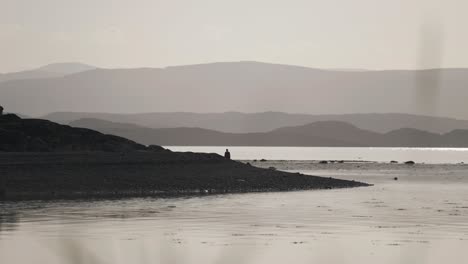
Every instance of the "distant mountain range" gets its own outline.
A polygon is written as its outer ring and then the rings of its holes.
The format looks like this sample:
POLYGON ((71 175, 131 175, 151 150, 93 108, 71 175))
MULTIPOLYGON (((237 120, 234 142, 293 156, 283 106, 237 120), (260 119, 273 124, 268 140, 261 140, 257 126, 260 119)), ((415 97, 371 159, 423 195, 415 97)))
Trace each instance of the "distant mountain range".
POLYGON ((96 67, 80 63, 57 63, 53 64, 50 64, 36 69, 18 72, 0 74, 0 82, 17 80, 38 79, 51 78, 62 77, 66 75, 73 74, 90 70, 96 69, 96 67))
POLYGON ((125 113, 160 112, 191 112, 206 113, 236 111, 253 113, 273 110, 281 112, 321 114, 366 113, 405 113, 432 116, 444 116, 463 119, 468 119, 466 100, 468 96, 468 69, 397 70, 375 71, 326 70, 294 66, 252 62, 228 62, 163 68, 121 69, 91 69, 72 74, 36 79, 24 78, 0 82, 0 104, 4 105, 10 112, 20 112, 30 116, 38 116, 57 111, 125 113))
POLYGON ((199 113, 152 113, 130 114, 87 113, 57 112, 41 117, 41 118, 64 124, 85 118, 99 119, 113 122, 133 124, 144 127, 155 128, 193 127, 229 133, 245 133, 268 132, 282 127, 291 126, 299 126, 320 121, 340 121, 349 123, 357 127, 375 132, 384 133, 397 129, 404 128, 411 128, 436 133, 447 133, 456 129, 468 129, 468 121, 448 118, 433 117, 402 114, 358 114, 336 115, 321 115, 291 114, 276 112, 252 113, 242 113, 236 112, 201 114, 199 113))
POLYGON ((95 119, 81 119, 70 123, 71 126, 93 129, 103 133, 116 135, 130 139, 142 144, 148 145, 152 144, 168 146, 172 145, 177 146, 185 145, 198 146, 320 146, 345 147, 468 147, 468 130, 456 130, 443 134, 432 133, 416 129, 404 128, 384 133, 379 133, 365 130, 344 122, 336 121, 321 121, 301 126, 285 127, 262 133, 225 133, 207 129, 182 127, 178 128, 166 128, 156 129, 143 127, 132 124, 118 123, 95 119))

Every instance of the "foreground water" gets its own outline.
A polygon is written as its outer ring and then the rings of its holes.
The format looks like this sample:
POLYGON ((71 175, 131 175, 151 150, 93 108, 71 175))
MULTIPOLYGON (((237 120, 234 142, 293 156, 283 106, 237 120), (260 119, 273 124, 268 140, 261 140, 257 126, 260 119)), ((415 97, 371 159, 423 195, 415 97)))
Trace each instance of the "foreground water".
MULTIPOLYGON (((228 147, 231 153, 233 159, 244 160, 264 159, 273 160, 343 160, 387 162, 393 160, 401 162, 411 160, 422 163, 441 164, 454 164, 463 162, 468 164, 468 148, 379 148, 357 147, 228 147)), ((198 146, 167 146, 167 148, 176 151, 186 151, 224 154, 226 147, 222 147, 210 146, 206 147, 198 146)))
POLYGON ((312 174, 365 181, 376 185, 370 187, 351 189, 271 193, 238 194, 164 199, 146 198, 115 200, 7 202, 0 203, 0 263, 237 263, 339 263, 468 263, 468 165, 420 165, 412 166, 389 164, 317 164, 306 161, 272 161, 255 163, 255 165, 312 174))

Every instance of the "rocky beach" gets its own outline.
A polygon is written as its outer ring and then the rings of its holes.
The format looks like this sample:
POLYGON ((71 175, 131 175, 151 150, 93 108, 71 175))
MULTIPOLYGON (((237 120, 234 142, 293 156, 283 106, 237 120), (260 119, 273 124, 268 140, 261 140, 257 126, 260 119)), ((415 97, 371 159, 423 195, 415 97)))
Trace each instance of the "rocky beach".
POLYGON ((248 164, 227 159, 217 154, 209 154, 185 152, 173 152, 158 146, 145 146, 117 136, 107 135, 88 129, 80 129, 54 123, 46 120, 30 119, 22 119, 14 115, 5 115, 0 118, 0 194, 3 199, 29 198, 66 198, 102 196, 135 196, 158 195, 199 194, 242 192, 284 191, 293 190, 325 189, 368 186, 360 182, 313 176, 279 171, 274 168, 259 168, 248 164))

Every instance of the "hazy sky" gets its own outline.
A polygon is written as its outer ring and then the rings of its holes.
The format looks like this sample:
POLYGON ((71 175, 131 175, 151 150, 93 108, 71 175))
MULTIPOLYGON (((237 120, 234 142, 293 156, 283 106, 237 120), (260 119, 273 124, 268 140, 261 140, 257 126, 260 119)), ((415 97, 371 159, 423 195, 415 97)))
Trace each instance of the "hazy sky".
POLYGON ((366 68, 373 69, 439 67, 468 67, 468 0, 218 0, 9 0, 0 0, 0 72, 18 71, 54 62, 78 61, 102 67, 155 67, 223 61, 250 60, 328 68, 366 68))

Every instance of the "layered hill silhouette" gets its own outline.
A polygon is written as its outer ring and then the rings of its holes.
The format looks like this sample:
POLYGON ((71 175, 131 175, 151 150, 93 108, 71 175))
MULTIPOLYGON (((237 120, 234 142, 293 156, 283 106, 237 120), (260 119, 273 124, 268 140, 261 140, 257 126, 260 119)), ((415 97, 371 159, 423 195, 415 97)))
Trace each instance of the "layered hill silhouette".
MULTIPOLYGON (((105 135, 99 132, 83 128, 73 128, 69 126, 57 124, 47 120, 33 119, 24 119, 12 114, 0 116, 0 151, 15 152, 55 152, 60 151, 64 152, 85 151, 96 151, 123 152, 141 150, 146 150, 148 147, 120 137, 111 135, 105 135)), ((151 149, 162 149, 152 145, 151 149)))
POLYGON ((268 132, 282 127, 291 126, 299 126, 320 121, 340 121, 349 123, 363 129, 381 133, 386 133, 399 128, 411 128, 436 133, 447 133, 456 129, 468 129, 468 121, 449 118, 423 116, 404 114, 357 114, 335 115, 322 115, 292 114, 277 112, 249 113, 232 112, 220 113, 186 113, 182 112, 172 113, 150 113, 128 114, 95 113, 73 112, 55 112, 42 117, 41 118, 64 124, 68 124, 74 121, 85 118, 98 119, 112 122, 134 124, 140 126, 152 128, 195 127, 229 133, 247 133, 268 132))
POLYGON ((36 69, 18 72, 10 73, 0 74, 0 82, 17 80, 38 79, 49 78, 62 77, 66 75, 73 74, 90 70, 96 69, 96 67, 80 63, 55 63, 40 67, 36 69))
POLYGON ((81 119, 69 124, 73 126, 89 128, 105 133, 118 135, 146 145, 154 144, 158 145, 175 146, 191 145, 196 146, 319 146, 342 147, 468 147, 468 130, 455 130, 444 134, 432 133, 420 130, 408 128, 399 129, 385 133, 380 133, 362 129, 348 123, 337 121, 321 121, 301 126, 287 127, 276 129, 269 132, 257 133, 225 133, 206 129, 185 127, 156 129, 130 124, 112 122, 96 119, 81 119))
POLYGON ((162 68, 127 69, 95 69, 55 78, 20 80, 0 82, 0 97, 6 108, 13 112, 19 112, 32 116, 38 116, 56 111, 130 113, 153 112, 223 112, 227 111, 262 112, 273 110, 283 112, 324 114, 359 113, 390 113, 394 112, 435 116, 445 116, 464 119, 468 119, 466 108, 468 69, 399 70, 373 71, 325 70, 293 66, 251 62, 229 62, 162 68))

